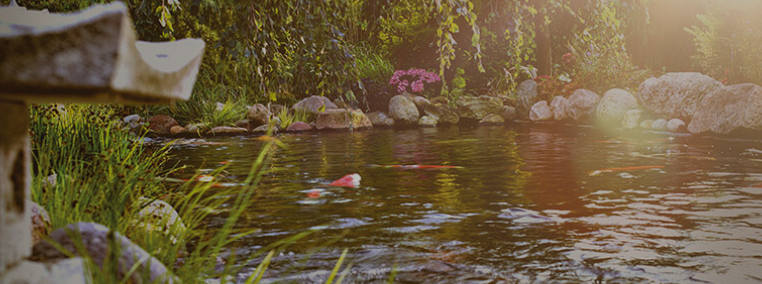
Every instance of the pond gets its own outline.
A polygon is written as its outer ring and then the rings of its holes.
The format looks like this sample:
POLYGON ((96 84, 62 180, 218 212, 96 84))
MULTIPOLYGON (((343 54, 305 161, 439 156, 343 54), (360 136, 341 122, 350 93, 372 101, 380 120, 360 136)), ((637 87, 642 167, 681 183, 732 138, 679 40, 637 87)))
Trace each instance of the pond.
MULTIPOLYGON (((277 137, 288 146, 277 150, 256 200, 240 221, 242 227, 257 228, 261 231, 236 243, 238 253, 245 256, 284 238, 313 229, 317 231, 275 256, 263 282, 324 283, 345 247, 350 249, 345 262, 353 265, 344 283, 384 283, 394 269, 398 283, 500 283, 507 282, 620 283, 655 282, 706 283, 742 283, 762 280, 762 140, 687 136, 664 133, 606 134, 588 127, 534 124, 503 127, 451 127, 395 130, 382 129, 354 132, 290 134, 277 137), (358 188, 330 187, 328 182, 356 172, 363 178, 358 188), (456 168, 431 169, 382 167, 378 165, 448 165, 456 168)), ((196 169, 217 168, 228 161, 228 179, 243 181, 263 142, 255 137, 208 138, 205 145, 176 145, 172 151, 179 161, 196 169)), ((249 274, 261 258, 249 263, 240 263, 249 274)), ((220 217, 207 225, 218 226, 224 221, 220 217)), ((242 282, 247 274, 237 275, 242 282)))

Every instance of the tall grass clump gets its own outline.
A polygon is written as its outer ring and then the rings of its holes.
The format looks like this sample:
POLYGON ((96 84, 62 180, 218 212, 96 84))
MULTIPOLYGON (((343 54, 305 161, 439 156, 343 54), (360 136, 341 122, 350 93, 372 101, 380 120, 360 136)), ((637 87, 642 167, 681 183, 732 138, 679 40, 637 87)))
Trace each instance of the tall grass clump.
MULTIPOLYGON (((187 182, 175 188, 164 185, 161 179, 176 168, 166 164, 168 146, 151 151, 142 144, 140 137, 122 129, 119 121, 112 121, 113 110, 107 107, 87 105, 68 105, 64 107, 53 105, 33 106, 31 130, 35 165, 32 198, 49 211, 54 229, 79 221, 99 223, 128 237, 159 260, 183 283, 203 283, 204 279, 215 275, 215 260, 225 248, 238 239, 251 233, 234 229, 238 219, 254 197, 256 185, 261 178, 273 147, 272 143, 265 144, 241 187, 217 189, 211 190, 213 183, 187 182), (185 227, 176 224, 165 230, 143 225, 149 221, 139 211, 150 202, 161 197, 176 208, 185 227), (202 221, 211 214, 226 214, 227 218, 222 228, 207 229, 202 221), (56 175, 54 184, 47 181, 50 174, 56 175), (218 208, 227 208, 221 213, 218 208), (161 170, 168 166, 169 170, 161 170)), ((115 279, 114 271, 93 267, 89 270, 93 283, 122 283, 128 279, 115 279)), ((229 264, 225 269, 225 275, 236 275, 229 264)), ((236 262, 233 254, 228 263, 236 262)), ((106 262, 116 263, 115 259, 106 262)))

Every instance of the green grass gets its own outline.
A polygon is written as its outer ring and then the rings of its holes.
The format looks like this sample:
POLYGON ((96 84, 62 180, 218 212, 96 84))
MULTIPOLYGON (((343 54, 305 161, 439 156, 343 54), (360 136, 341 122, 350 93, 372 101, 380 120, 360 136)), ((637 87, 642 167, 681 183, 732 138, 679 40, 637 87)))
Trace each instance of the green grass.
POLYGON ((291 110, 288 108, 282 108, 279 112, 274 114, 277 117, 282 121, 280 125, 282 129, 286 129, 291 124, 298 121, 307 123, 315 119, 309 113, 304 110, 300 109, 295 110, 291 110))
POLYGON ((371 79, 380 82, 385 82, 389 80, 395 70, 394 66, 388 58, 388 53, 379 48, 375 48, 367 46, 357 46, 352 49, 352 52, 356 59, 356 63, 359 74, 359 78, 364 79, 371 79))

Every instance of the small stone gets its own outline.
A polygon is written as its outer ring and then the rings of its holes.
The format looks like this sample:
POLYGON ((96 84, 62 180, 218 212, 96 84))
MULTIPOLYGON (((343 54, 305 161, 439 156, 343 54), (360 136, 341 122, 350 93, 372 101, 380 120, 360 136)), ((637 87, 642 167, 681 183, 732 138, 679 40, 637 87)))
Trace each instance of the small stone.
POLYGON ((553 116, 551 110, 546 101, 541 101, 534 104, 531 108, 529 115, 529 119, 532 121, 537 121, 550 120, 553 116))
POLYGON ((240 134, 247 133, 249 129, 239 127, 219 126, 218 126, 206 132, 206 135, 212 135, 231 134, 240 134))
POLYGON ((179 125, 177 121, 171 117, 167 115, 158 115, 151 117, 148 121, 150 130, 161 135, 165 135, 170 133, 170 129, 174 126, 179 125))
POLYGON ((188 130, 185 128, 179 125, 175 125, 177 126, 173 126, 170 130, 170 133, 173 135, 175 135, 187 132, 188 130))
POLYGON ((26 205, 30 208, 31 212, 32 238, 32 245, 36 244, 40 241, 46 236, 50 233, 52 226, 51 220, 47 212, 43 207, 36 203, 30 200, 26 200, 26 205))
POLYGON ((518 116, 518 112, 516 108, 512 106, 504 106, 502 109, 501 115, 504 119, 505 120, 514 120, 519 118, 518 116))
POLYGON ((186 228, 181 219, 178 212, 169 204, 161 200, 154 200, 152 201, 142 196, 139 200, 141 209, 138 213, 138 218, 130 221, 131 226, 142 229, 148 232, 154 231, 170 237, 171 241, 176 244, 178 240, 177 237, 183 234, 186 228))
POLYGON ((626 129, 633 129, 639 126, 640 118, 643 111, 639 109, 633 109, 625 112, 625 114, 622 120, 622 126, 626 129))
POLYGON ((215 107, 217 112, 220 112, 224 110, 225 104, 220 102, 216 102, 215 107))
POLYGON ((286 132, 294 132, 309 131, 314 129, 308 124, 303 122, 298 121, 292 123, 286 128, 286 132))
POLYGON ((561 96, 555 96, 551 101, 550 105, 551 111, 554 115, 554 120, 560 121, 566 119, 567 117, 566 111, 566 107, 568 103, 568 101, 565 97, 561 96))
POLYGON ((249 120, 251 127, 257 127, 257 126, 269 124, 271 114, 267 107, 262 104, 256 104, 250 108, 247 116, 249 120))
POLYGON ((123 118, 123 122, 128 125, 129 128, 132 129, 137 128, 139 125, 140 127, 141 117, 137 114, 134 114, 126 116, 123 118))
POLYGON ((654 120, 648 119, 641 121, 641 123, 639 125, 640 128, 643 129, 649 130, 651 129, 654 122, 654 120))
POLYGON ((185 126, 188 132, 194 133, 198 133, 202 132, 207 129, 208 129, 206 125, 202 123, 197 123, 195 124, 189 124, 185 126))
POLYGON ((250 129, 250 124, 248 119, 243 119, 235 122, 234 125, 237 127, 243 128, 250 129))
POLYGON ((501 115, 495 114, 490 114, 486 116, 486 117, 479 121, 480 126, 481 125, 503 125, 505 121, 503 117, 501 115))
POLYGON ((418 120, 418 125, 422 127, 436 127, 438 122, 438 119, 434 117, 426 115, 425 115, 418 120))
POLYGON ((371 123, 375 126, 390 127, 394 125, 394 119, 393 119, 382 112, 372 112, 367 114, 366 115, 371 123))
POLYGON ((654 122, 651 127, 651 129, 659 131, 662 131, 667 130, 667 121, 664 119, 659 119, 655 121, 654 122))
POLYGON ((684 131, 686 127, 686 123, 680 119, 676 118, 672 119, 667 122, 667 130, 671 132, 682 132, 684 131))

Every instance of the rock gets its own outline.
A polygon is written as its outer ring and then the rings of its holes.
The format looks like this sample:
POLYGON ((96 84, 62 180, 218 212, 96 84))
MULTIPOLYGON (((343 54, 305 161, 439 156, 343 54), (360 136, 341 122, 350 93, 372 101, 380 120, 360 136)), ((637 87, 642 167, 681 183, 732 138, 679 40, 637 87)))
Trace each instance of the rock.
POLYGON ((428 106, 424 109, 424 113, 429 116, 437 118, 439 122, 450 124, 457 124, 460 118, 457 113, 455 109, 446 104, 436 103, 428 106))
POLYGON ((41 241, 43 237, 47 236, 50 233, 52 226, 51 220, 46 210, 42 207, 36 203, 30 200, 26 200, 26 206, 31 209, 31 213, 32 239, 32 245, 34 245, 41 241))
POLYGON ((456 102, 457 109, 457 113, 460 118, 466 118, 470 119, 481 120, 489 114, 498 114, 502 111, 503 103, 499 98, 486 96, 483 95, 478 97, 464 96, 460 97, 456 102))
POLYGON ((651 129, 659 131, 663 131, 667 130, 667 121, 664 119, 656 119, 658 120, 654 121, 651 127, 651 129))
POLYGON ((726 86, 722 87, 704 97, 698 106, 696 112, 687 129, 692 133, 714 132, 715 133, 725 134, 737 129, 762 130, 762 87, 749 83, 726 86))
POLYGON ((143 230, 148 233, 153 232, 158 232, 167 237, 169 237, 172 243, 176 244, 179 236, 183 235, 186 229, 177 211, 169 204, 161 200, 150 200, 142 196, 139 201, 142 208, 138 213, 138 219, 130 220, 131 227, 143 230))
POLYGON ((502 110, 501 115, 506 121, 509 120, 513 120, 518 119, 518 113, 515 107, 509 106, 503 106, 502 110))
POLYGON ((268 131, 272 129, 273 134, 278 132, 279 131, 275 128, 273 128, 268 125, 262 125, 257 127, 250 131, 253 133, 263 134, 268 132, 268 131))
POLYGON ((171 117, 167 115, 157 115, 152 117, 148 121, 149 125, 149 129, 158 134, 163 135, 170 134, 170 129, 174 126, 180 125, 177 121, 171 117))
POLYGON ((298 110, 302 110, 308 113, 316 115, 320 113, 320 109, 323 108, 326 110, 331 109, 337 109, 338 107, 329 99, 325 97, 319 96, 311 96, 300 101, 293 105, 291 109, 298 110))
POLYGON ((170 130, 170 133, 173 135, 175 135, 187 132, 189 131, 186 128, 179 125, 175 125, 177 126, 173 126, 170 130))
POLYGON ((438 122, 438 119, 434 117, 426 115, 423 115, 418 121, 418 125, 422 127, 436 127, 438 122))
POLYGON ((642 110, 638 109, 631 109, 633 110, 628 110, 625 114, 622 120, 622 126, 626 129, 633 129, 639 126, 641 116, 643 112, 642 110))
POLYGON ((213 128, 205 133, 207 135, 216 135, 235 134, 240 134, 249 133, 248 129, 239 127, 219 126, 213 128))
POLYGON ((216 102, 215 104, 215 108, 217 112, 220 112, 224 110, 225 104, 220 102, 216 102))
POLYGON ((640 102, 644 108, 659 116, 666 117, 680 118, 685 121, 690 120, 696 112, 698 105, 705 96, 723 86, 720 82, 706 75, 699 73, 694 73, 687 72, 683 73, 667 73, 658 78, 650 78, 644 81, 640 86, 637 94, 640 102))
POLYGON ((333 130, 354 129, 369 128, 373 126, 370 121, 361 110, 333 109, 329 109, 324 112, 319 114, 316 121, 316 128, 319 130, 328 129, 333 130))
POLYGON ((686 128, 686 123, 680 119, 675 118, 670 120, 667 123, 667 130, 671 132, 682 132, 682 130, 686 128))
POLYGON ((446 96, 437 96, 430 99, 429 100, 431 104, 436 104, 438 103, 446 105, 450 102, 449 101, 446 96))
POLYGON ((197 123, 195 124, 189 124, 185 126, 188 132, 195 133, 199 133, 203 132, 207 129, 208 129, 206 125, 202 123, 197 123))
POLYGON ((137 114, 134 114, 126 116, 121 120, 131 129, 134 129, 140 126, 141 121, 142 121, 141 117, 137 114))
POLYGON ((286 128, 286 132, 296 132, 309 131, 314 129, 308 124, 303 122, 298 121, 292 123, 286 128))
POLYGON ((580 122, 591 118, 595 113, 597 104, 600 100, 600 96, 594 92, 584 89, 579 89, 574 91, 567 101, 565 111, 565 116, 572 120, 580 122))
POLYGON ((243 120, 239 120, 234 123, 235 126, 238 127, 249 129, 251 128, 250 125, 249 120, 247 119, 241 119, 243 120))
POLYGON ((276 115, 279 114, 283 113, 286 109, 287 108, 283 105, 279 104, 271 104, 270 107, 272 114, 276 115))
POLYGON ((538 102, 539 100, 537 83, 533 80, 529 79, 522 82, 517 88, 516 95, 517 99, 517 103, 516 107, 520 117, 524 118, 528 116, 532 106, 538 102))
POLYGON ((47 177, 46 178, 42 185, 42 188, 47 190, 48 189, 52 189, 56 187, 57 183, 57 178, 58 178, 57 174, 53 173, 55 174, 50 175, 47 177))
POLYGON ((611 89, 604 94, 602 99, 599 102, 596 108, 596 118, 599 123, 610 126, 617 126, 621 125, 622 120, 626 112, 633 109, 640 109, 636 99, 633 95, 626 91, 621 89, 611 89))
POLYGON ((480 126, 481 125, 503 125, 505 121, 503 117, 501 115, 495 114, 490 114, 486 116, 486 117, 479 121, 480 126))
POLYGON ((373 126, 375 126, 390 127, 394 125, 394 119, 393 119, 382 112, 372 112, 367 114, 366 115, 373 126))
POLYGON ((431 102, 427 99, 423 97, 419 96, 415 96, 412 101, 414 101, 413 102, 419 110, 419 111, 423 111, 424 110, 426 106, 431 105, 431 102))
POLYGON ((641 123, 639 125, 640 128, 643 129, 649 130, 651 129, 653 124, 654 124, 654 120, 648 119, 641 121, 641 123))
MULTIPOLYGON (((147 279, 151 283, 176 283, 177 281, 160 261, 152 257, 144 250, 117 232, 112 232, 103 225, 92 223, 80 222, 74 224, 70 224, 51 233, 49 237, 60 247, 76 256, 80 256, 80 252, 85 251, 92 259, 97 266, 103 269, 109 255, 114 251, 119 251, 120 255, 116 266, 118 279, 122 279, 133 267, 137 267, 129 279, 135 284, 145 283, 143 279, 147 279), (116 244, 120 248, 111 248, 111 244, 116 244), (81 241, 81 250, 77 249, 81 241)), ((67 255, 46 241, 42 241, 34 246, 31 259, 35 261, 44 261, 49 262, 68 258, 67 255)))
POLYGON ((546 101, 541 101, 534 104, 531 108, 529 115, 529 119, 532 121, 538 121, 549 120, 553 118, 553 114, 551 110, 546 101))
POLYGON ((250 127, 257 127, 262 125, 266 125, 270 123, 271 114, 267 107, 262 104, 256 104, 249 109, 247 117, 249 121, 250 127))
POLYGON ((417 122, 419 118, 419 112, 415 104, 403 95, 398 95, 391 98, 389 104, 389 113, 391 117, 398 123, 408 124, 412 124, 417 122))
POLYGON ((64 259, 55 262, 43 263, 28 261, 22 261, 0 274, 0 283, 17 284, 52 284, 56 283, 75 284, 85 284, 93 282, 86 266, 84 258, 75 257, 73 258, 64 259))
POLYGON ((559 121, 563 120, 567 118, 566 111, 566 105, 568 104, 568 100, 564 97, 562 96, 555 96, 551 101, 550 105, 550 109, 554 116, 555 120, 559 121))

